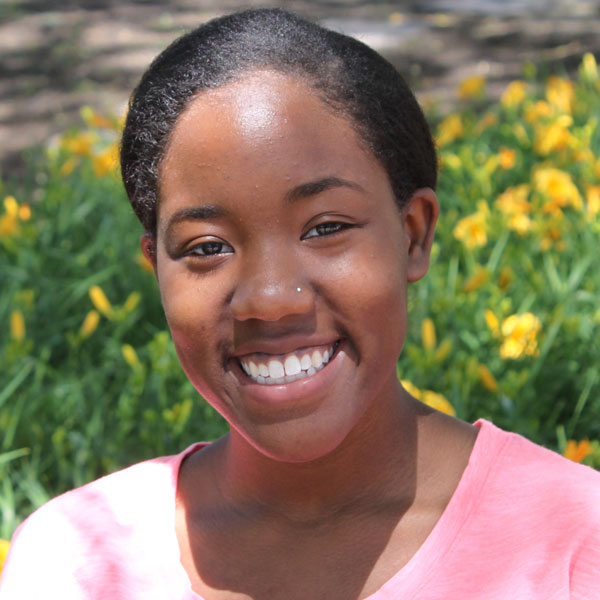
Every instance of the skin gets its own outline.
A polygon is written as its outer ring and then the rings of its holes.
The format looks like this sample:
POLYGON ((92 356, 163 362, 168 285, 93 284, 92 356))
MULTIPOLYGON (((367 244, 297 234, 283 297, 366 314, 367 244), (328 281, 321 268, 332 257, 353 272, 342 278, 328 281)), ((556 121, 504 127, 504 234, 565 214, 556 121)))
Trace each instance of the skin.
POLYGON ((184 462, 179 476, 177 532, 184 566, 195 590, 207 599, 367 598, 410 559, 441 516, 465 468, 477 429, 424 407, 403 391, 394 369, 406 335, 406 286, 426 273, 439 208, 432 189, 417 190, 402 209, 398 209, 386 173, 345 118, 332 112, 302 81, 269 71, 253 72, 195 99, 176 123, 161 171, 157 235, 142 237, 142 250, 154 264, 166 315, 181 364, 195 387, 230 423, 230 433, 184 462), (314 377, 279 386, 260 386, 242 374, 237 357, 256 352, 279 355, 293 350, 338 342, 334 359, 314 377))

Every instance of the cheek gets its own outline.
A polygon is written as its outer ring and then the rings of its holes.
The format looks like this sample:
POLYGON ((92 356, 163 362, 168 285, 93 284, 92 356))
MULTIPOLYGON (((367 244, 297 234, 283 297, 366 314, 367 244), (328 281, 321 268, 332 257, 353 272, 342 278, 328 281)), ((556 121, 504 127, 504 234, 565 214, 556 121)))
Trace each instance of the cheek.
POLYGON ((401 251, 396 244, 387 247, 383 244, 367 244, 341 257, 329 271, 328 275, 320 278, 325 281, 330 293, 335 289, 339 290, 339 297, 344 299, 345 305, 350 309, 365 311, 364 317, 389 318, 395 316, 395 312, 404 310, 407 281, 405 260, 401 251), (376 311, 385 307, 388 315, 382 315, 376 311))
POLYGON ((187 272, 172 268, 163 268, 159 273, 160 290, 163 307, 169 328, 180 360, 185 371, 193 381, 198 376, 193 372, 207 364, 220 360, 216 346, 216 330, 219 319, 218 308, 220 301, 218 290, 201 282, 198 277, 187 272))
POLYGON ((372 361, 371 357, 381 363, 383 354, 395 363, 402 349, 406 327, 406 270, 401 251, 394 244, 388 247, 372 246, 369 251, 354 253, 337 262, 334 269, 329 269, 329 275, 320 278, 323 283, 323 296, 341 313, 345 327, 362 360, 372 361))

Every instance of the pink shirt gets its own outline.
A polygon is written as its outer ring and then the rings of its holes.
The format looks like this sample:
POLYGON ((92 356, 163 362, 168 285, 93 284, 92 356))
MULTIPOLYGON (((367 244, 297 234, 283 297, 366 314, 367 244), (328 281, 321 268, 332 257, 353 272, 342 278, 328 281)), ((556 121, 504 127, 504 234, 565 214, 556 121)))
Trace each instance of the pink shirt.
MULTIPOLYGON (((412 559, 368 600, 406 599, 434 600, 526 600, 600 599, 600 472, 575 464, 514 434, 504 432, 485 420, 475 423, 481 428, 467 467, 452 498, 436 526, 412 559)), ((28 518, 16 532, 0 584, 0 600, 85 600, 198 600, 181 565, 175 530, 175 499, 179 466, 184 457, 204 447, 197 443, 178 455, 143 462, 98 480, 52 500, 28 518)))

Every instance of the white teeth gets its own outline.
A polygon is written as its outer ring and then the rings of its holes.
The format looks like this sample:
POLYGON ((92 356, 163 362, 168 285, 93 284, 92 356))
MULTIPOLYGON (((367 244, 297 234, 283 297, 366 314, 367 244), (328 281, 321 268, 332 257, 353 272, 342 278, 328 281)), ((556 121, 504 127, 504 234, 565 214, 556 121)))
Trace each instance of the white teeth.
POLYGON ((291 383, 299 379, 311 376, 318 372, 328 363, 334 352, 335 344, 323 351, 315 350, 311 353, 305 353, 300 357, 294 353, 290 353, 282 360, 272 358, 265 364, 257 360, 239 360, 242 370, 252 379, 259 384, 272 385, 287 383, 291 383))
POLYGON ((283 364, 277 360, 269 360, 268 366, 269 376, 274 379, 276 379, 284 377, 285 373, 283 364))
POLYGON ((312 365, 312 363, 310 355, 306 354, 304 354, 300 360, 300 364, 301 370, 305 371, 309 369, 312 365))
POLYGON ((312 365, 315 369, 321 366, 322 362, 322 356, 320 351, 319 350, 315 350, 312 354, 311 359, 312 365))
POLYGON ((285 360, 284 366, 285 368, 285 374, 288 376, 292 376, 296 375, 301 372, 301 364, 299 359, 294 355, 289 355, 285 360))

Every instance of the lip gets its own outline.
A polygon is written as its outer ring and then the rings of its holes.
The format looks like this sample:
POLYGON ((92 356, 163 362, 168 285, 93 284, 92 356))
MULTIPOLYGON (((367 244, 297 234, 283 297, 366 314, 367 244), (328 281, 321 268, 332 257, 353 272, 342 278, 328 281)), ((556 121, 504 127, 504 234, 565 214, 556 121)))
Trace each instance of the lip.
MULTIPOLYGON (((322 397, 324 388, 330 384, 337 376, 340 370, 349 359, 346 350, 346 339, 340 339, 334 355, 323 368, 312 376, 303 378, 290 383, 265 385, 257 383, 245 374, 241 368, 237 358, 233 358, 230 362, 233 371, 242 387, 242 391, 251 401, 264 405, 280 406, 299 405, 308 403, 317 396, 322 397)), ((300 348, 297 347, 287 351, 290 352, 300 348)))
POLYGON ((274 357, 282 356, 289 353, 296 352, 315 347, 330 346, 344 339, 337 335, 331 335, 327 336, 314 337, 298 336, 291 336, 283 338, 271 339, 264 339, 239 345, 236 350, 231 356, 237 359, 253 354, 260 354, 271 355, 274 357))

